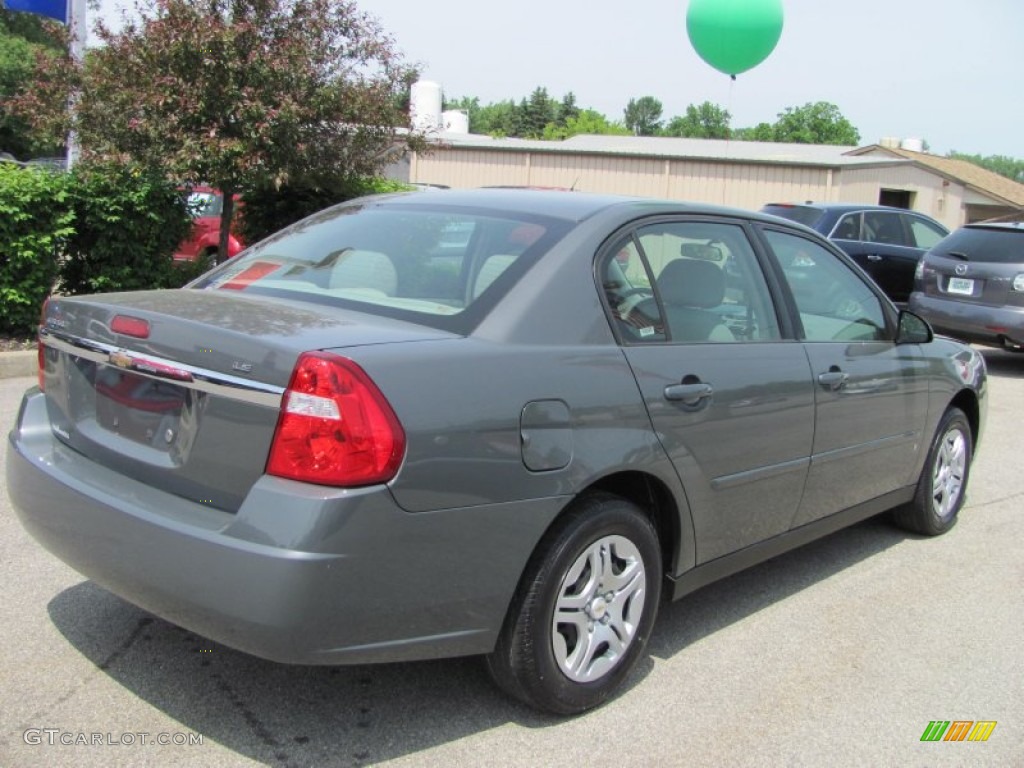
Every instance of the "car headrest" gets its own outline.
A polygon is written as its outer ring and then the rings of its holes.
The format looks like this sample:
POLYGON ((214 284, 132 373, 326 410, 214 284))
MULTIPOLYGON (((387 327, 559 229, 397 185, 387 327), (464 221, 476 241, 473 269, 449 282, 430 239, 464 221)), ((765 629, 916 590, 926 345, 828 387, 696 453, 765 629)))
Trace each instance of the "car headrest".
POLYGON ((710 262, 701 260, 679 259, 667 264, 656 281, 664 302, 673 305, 700 308, 716 307, 722 303, 725 293, 725 278, 722 269, 710 262))

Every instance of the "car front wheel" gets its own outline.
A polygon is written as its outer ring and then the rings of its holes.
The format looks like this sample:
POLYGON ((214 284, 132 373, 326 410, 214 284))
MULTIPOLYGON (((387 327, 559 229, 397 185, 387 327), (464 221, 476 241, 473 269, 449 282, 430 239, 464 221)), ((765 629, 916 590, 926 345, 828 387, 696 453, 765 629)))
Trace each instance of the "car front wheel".
POLYGON ((924 466, 913 501, 895 511, 896 522, 907 530, 926 535, 940 535, 952 527, 964 502, 972 457, 973 442, 971 427, 964 413, 956 408, 950 408, 941 420, 924 466))
POLYGON ((657 535, 651 522, 638 506, 617 496, 602 494, 579 499, 545 536, 528 566, 494 651, 487 659, 489 670, 500 688, 540 710, 565 715, 585 711, 605 701, 627 676, 643 652, 657 613, 661 583, 661 559, 657 535))

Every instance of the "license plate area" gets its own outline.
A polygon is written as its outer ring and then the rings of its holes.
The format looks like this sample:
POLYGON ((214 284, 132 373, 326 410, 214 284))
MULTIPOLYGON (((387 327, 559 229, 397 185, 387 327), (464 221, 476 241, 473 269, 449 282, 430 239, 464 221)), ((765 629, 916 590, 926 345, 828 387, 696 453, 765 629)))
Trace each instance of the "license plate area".
POLYGON ((94 414, 96 425, 105 431, 139 444, 165 452, 169 451, 177 438, 182 414, 186 401, 187 389, 176 384, 143 376, 111 366, 97 365, 94 369, 94 414))
POLYGON ((971 279, 956 277, 950 277, 947 284, 947 293, 960 295, 971 296, 974 292, 974 285, 975 281, 971 279))

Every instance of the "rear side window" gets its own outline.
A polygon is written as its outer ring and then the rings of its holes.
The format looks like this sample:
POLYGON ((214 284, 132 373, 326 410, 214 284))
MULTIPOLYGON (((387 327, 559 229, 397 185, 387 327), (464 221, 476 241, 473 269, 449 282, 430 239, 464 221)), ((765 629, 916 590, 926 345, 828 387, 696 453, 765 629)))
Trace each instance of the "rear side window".
POLYGON ((488 213, 415 206, 364 205, 355 203, 328 209, 301 222, 250 249, 193 285, 198 288, 261 292, 324 303, 357 304, 360 309, 413 318, 459 316, 485 296, 492 302, 569 228, 565 221, 542 218, 504 218, 488 213))
POLYGON ((919 248, 926 249, 933 247, 947 235, 947 231, 928 221, 911 215, 908 219, 915 246, 919 248))
POLYGON ((964 227, 951 234, 936 245, 931 252, 938 255, 947 256, 978 263, 1024 264, 1024 230, 994 229, 975 227, 964 227))
POLYGON ((615 319, 619 336, 627 343, 668 342, 685 343, 729 343, 779 340, 781 335, 771 298, 762 272, 744 229, 737 224, 697 221, 674 221, 643 226, 616 244, 602 262, 600 272, 606 299, 615 319))

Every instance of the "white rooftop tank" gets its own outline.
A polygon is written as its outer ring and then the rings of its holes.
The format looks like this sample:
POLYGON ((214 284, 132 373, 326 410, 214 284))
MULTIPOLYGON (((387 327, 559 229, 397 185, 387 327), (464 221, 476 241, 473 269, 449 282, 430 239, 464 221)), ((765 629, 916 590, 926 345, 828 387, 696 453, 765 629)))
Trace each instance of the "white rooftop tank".
POLYGON ((424 132, 441 130, 442 126, 442 91, 439 83, 422 79, 411 86, 410 99, 410 113, 412 128, 424 132))
POLYGON ((905 138, 901 143, 901 147, 903 150, 915 152, 919 153, 924 151, 924 141, 920 138, 905 138))
POLYGON ((449 110, 442 113, 442 120, 443 130, 450 133, 465 134, 469 134, 469 119, 468 112, 461 110, 449 110))

